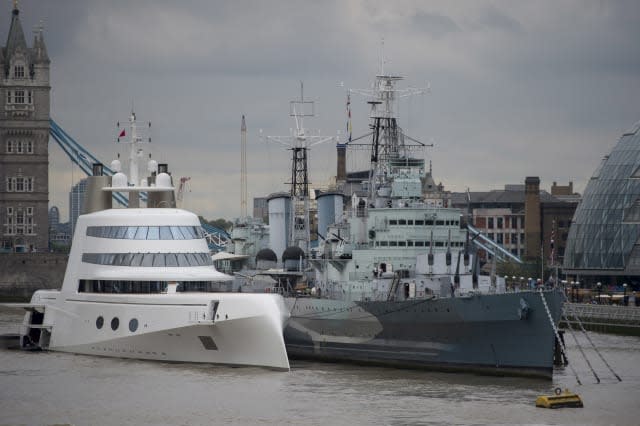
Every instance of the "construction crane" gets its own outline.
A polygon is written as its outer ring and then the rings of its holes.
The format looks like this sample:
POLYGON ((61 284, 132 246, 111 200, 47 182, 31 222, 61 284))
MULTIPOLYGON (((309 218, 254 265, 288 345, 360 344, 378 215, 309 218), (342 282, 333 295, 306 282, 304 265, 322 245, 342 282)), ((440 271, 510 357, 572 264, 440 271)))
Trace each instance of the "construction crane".
POLYGON ((245 116, 242 114, 241 129, 241 218, 246 218, 247 216, 247 169, 246 144, 246 136, 247 132, 245 120, 245 116))
POLYGON ((179 184, 178 190, 176 198, 178 202, 182 203, 184 196, 184 191, 187 190, 189 191, 187 192, 191 192, 188 182, 190 181, 191 177, 181 177, 179 183, 179 184))

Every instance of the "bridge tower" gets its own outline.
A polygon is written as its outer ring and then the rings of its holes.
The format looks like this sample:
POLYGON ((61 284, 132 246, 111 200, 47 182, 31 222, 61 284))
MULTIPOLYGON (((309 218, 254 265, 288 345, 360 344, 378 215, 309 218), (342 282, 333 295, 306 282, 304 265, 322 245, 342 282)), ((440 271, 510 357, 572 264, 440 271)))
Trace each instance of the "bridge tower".
POLYGON ((50 82, 49 78, 50 62, 44 40, 42 27, 36 29, 32 48, 28 47, 22 27, 16 0, 14 2, 6 46, 0 46, 0 252, 46 251, 48 247, 48 150, 50 107, 50 82))

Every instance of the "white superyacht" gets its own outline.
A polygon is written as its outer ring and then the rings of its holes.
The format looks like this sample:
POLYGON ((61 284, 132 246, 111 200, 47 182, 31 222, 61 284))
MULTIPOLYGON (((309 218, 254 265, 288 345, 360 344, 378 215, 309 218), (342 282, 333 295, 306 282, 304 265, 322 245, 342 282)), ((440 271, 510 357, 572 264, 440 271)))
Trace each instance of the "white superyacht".
POLYGON ((31 303, 21 305, 27 310, 21 333, 21 347, 92 355, 153 360, 221 364, 235 366, 257 366, 288 371, 289 365, 282 331, 290 315, 280 295, 218 292, 221 283, 232 278, 215 270, 198 217, 194 214, 174 207, 172 180, 152 159, 149 163, 150 178, 138 181, 137 161, 140 151, 134 113, 130 119, 131 138, 130 177, 121 173, 119 160, 112 162, 113 176, 102 176, 102 165, 94 164, 94 176, 89 178, 85 209, 91 212, 78 218, 63 285, 60 290, 38 290, 32 295, 31 303), (129 193, 129 209, 111 208, 112 192, 129 193), (144 193, 147 193, 147 208, 135 208, 144 193))

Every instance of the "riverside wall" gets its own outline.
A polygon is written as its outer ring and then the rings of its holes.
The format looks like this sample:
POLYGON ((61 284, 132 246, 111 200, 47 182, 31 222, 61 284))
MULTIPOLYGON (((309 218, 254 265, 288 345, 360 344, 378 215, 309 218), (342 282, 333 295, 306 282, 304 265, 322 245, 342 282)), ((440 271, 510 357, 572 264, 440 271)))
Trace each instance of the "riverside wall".
POLYGON ((42 289, 57 289, 61 288, 68 258, 68 254, 48 253, 2 253, 0 257, 0 299, 29 299, 35 290, 42 289))

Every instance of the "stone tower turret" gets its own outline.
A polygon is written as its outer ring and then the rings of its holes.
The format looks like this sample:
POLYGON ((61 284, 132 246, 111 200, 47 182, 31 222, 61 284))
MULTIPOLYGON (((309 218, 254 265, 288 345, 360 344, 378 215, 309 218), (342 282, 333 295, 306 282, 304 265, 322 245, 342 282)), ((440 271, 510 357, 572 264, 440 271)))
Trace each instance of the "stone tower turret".
POLYGON ((33 47, 28 48, 21 24, 19 10, 15 6, 12 12, 6 46, 0 48, 0 252, 44 251, 48 250, 48 150, 50 107, 50 86, 49 75, 50 63, 41 28, 35 36, 33 47))

